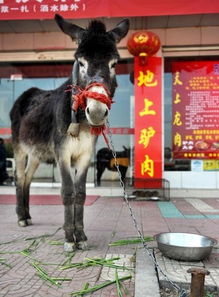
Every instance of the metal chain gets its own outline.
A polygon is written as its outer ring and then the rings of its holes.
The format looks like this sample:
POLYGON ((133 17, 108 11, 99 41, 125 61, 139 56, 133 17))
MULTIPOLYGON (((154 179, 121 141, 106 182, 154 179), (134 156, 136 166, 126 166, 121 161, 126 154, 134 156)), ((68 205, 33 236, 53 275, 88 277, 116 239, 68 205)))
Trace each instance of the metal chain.
POLYGON ((123 196, 126 204, 128 208, 135 228, 138 234, 144 249, 144 252, 150 257, 154 264, 156 268, 172 286, 179 294, 179 297, 187 297, 187 294, 185 290, 179 287, 179 286, 169 279, 169 277, 167 276, 159 265, 154 255, 150 250, 144 239, 144 237, 140 229, 133 211, 130 204, 128 200, 128 195, 126 191, 124 182, 122 180, 122 176, 120 171, 116 153, 112 139, 112 134, 110 128, 108 120, 107 122, 107 127, 109 138, 109 143, 112 154, 115 161, 115 166, 117 170, 119 178, 120 185, 123 191, 123 196))

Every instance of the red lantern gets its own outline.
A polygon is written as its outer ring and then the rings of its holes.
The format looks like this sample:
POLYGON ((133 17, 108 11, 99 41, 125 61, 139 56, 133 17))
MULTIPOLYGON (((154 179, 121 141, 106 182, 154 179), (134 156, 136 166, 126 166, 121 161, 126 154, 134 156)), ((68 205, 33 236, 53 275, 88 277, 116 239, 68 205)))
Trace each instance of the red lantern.
POLYGON ((154 55, 159 50, 160 46, 160 40, 158 36, 154 33, 149 31, 139 31, 132 34, 128 41, 127 46, 130 53, 135 56, 146 57, 154 55))

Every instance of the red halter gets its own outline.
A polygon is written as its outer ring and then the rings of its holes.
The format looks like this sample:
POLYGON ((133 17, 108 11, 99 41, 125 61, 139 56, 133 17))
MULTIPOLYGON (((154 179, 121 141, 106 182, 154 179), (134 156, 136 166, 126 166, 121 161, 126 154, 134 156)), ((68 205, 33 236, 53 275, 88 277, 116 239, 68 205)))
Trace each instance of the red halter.
POLYGON ((73 88, 75 87, 78 89, 79 93, 75 95, 72 95, 73 102, 72 109, 75 111, 77 111, 79 107, 84 110, 85 110, 86 106, 86 100, 87 98, 91 98, 95 100, 99 101, 107 105, 108 109, 110 109, 113 102, 111 96, 110 98, 109 93, 108 91, 104 85, 100 83, 93 83, 89 85, 83 90, 80 88, 76 86, 73 86, 73 88), (89 91, 90 88, 94 86, 98 86, 104 88, 104 91, 105 89, 107 95, 98 93, 96 92, 89 91))
MULTIPOLYGON (((85 111, 86 105, 86 99, 89 98, 99 101, 107 105, 108 109, 111 109, 111 104, 115 102, 112 99, 109 95, 109 93, 107 89, 103 84, 99 83, 91 83, 91 84, 87 86, 84 90, 79 87, 75 85, 70 85, 71 89, 65 90, 67 91, 71 91, 69 90, 75 89, 79 92, 78 93, 72 95, 73 105, 72 103, 72 108, 75 112, 80 108, 85 111), (89 89, 94 86, 98 86, 101 87, 105 90, 107 95, 96 92, 89 91, 89 89)), ((105 128, 106 128, 105 125, 101 125, 103 126, 91 126, 90 130, 91 134, 98 135, 102 134, 108 146, 108 140, 104 132, 105 128)))

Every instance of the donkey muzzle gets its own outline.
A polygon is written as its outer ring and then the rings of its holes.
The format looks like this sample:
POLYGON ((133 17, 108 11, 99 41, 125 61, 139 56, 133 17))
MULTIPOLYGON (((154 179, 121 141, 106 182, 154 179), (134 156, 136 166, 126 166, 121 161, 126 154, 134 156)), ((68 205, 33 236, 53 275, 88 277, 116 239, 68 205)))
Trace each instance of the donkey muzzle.
MULTIPOLYGON (((85 111, 87 119, 91 126, 100 126, 104 125, 108 115, 109 111, 109 110, 106 104, 97 100, 95 100, 92 98, 87 97, 87 103, 85 111)), ((88 89, 88 92, 90 92, 102 94, 107 96, 108 95, 104 87, 100 86, 90 86, 92 87, 88 89)))

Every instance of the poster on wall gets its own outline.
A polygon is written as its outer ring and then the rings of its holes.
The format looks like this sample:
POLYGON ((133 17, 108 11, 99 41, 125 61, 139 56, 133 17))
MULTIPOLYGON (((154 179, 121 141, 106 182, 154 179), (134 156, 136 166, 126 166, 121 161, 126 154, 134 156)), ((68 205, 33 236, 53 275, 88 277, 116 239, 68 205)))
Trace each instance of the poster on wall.
POLYGON ((173 62, 172 65, 172 129, 173 155, 175 159, 214 159, 219 158, 219 61, 199 61, 197 62, 173 62))
POLYGON ((156 188, 160 188, 160 180, 162 177, 162 99, 161 92, 162 88, 161 71, 162 59, 159 57, 151 57, 147 59, 146 65, 142 64, 139 58, 135 56, 135 163, 134 167, 135 185, 136 188, 148 187, 152 186, 156 188), (145 184, 143 180, 147 180, 147 185, 145 184), (148 180, 152 181, 149 186, 148 180), (158 182, 154 181, 159 178, 158 182))

